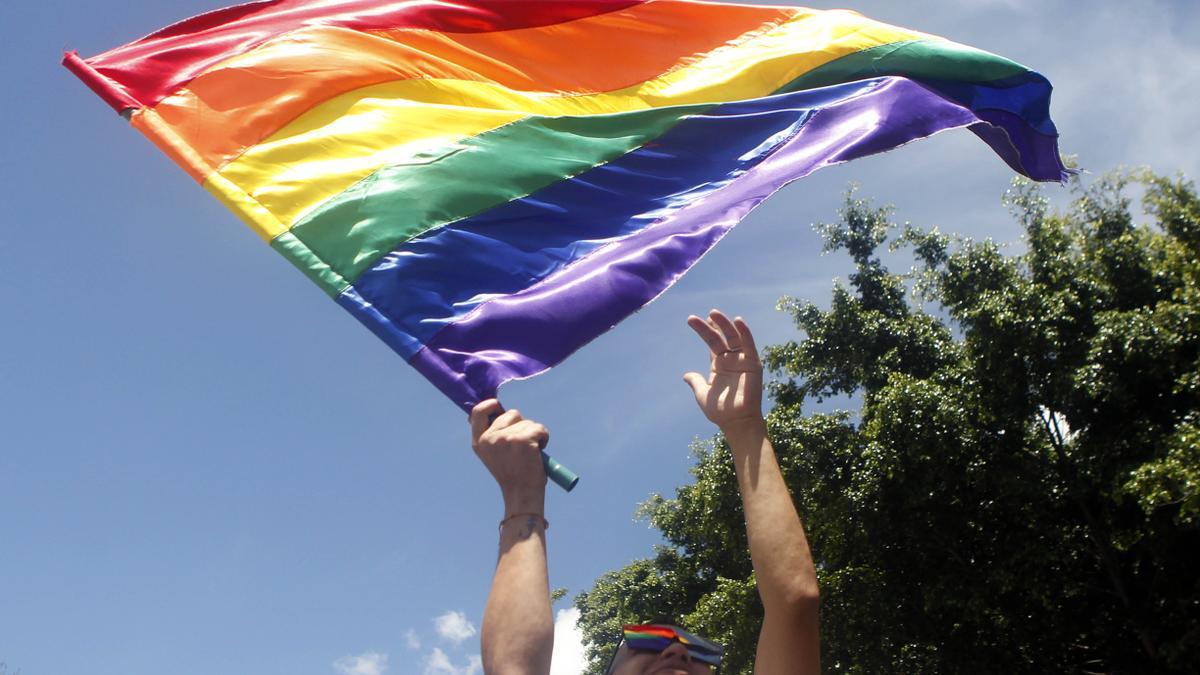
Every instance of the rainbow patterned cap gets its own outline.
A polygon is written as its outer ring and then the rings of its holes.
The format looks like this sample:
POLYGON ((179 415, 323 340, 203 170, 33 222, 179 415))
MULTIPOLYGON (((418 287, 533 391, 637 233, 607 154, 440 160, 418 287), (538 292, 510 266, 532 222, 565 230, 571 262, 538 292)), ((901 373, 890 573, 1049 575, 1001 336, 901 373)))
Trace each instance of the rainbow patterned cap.
POLYGON ((724 651, 722 646, 685 631, 675 626, 663 624, 624 625, 624 639, 630 648, 658 652, 665 650, 675 641, 684 645, 693 660, 715 666, 720 664, 724 651))

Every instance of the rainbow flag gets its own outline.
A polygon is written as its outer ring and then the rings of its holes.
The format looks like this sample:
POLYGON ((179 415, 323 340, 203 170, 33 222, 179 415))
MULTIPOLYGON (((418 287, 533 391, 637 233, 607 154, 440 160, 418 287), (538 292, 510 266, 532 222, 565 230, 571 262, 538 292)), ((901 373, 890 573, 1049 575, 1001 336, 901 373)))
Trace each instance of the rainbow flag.
POLYGON ((874 22, 854 12, 666 0, 263 0, 197 16, 90 59, 66 53, 65 65, 313 281, 463 408, 493 395, 503 382, 543 372, 665 291, 750 210, 783 185, 826 165, 878 153, 950 128, 970 128, 1015 170, 1038 180, 1063 180, 1046 78, 1012 61, 927 34, 874 22))

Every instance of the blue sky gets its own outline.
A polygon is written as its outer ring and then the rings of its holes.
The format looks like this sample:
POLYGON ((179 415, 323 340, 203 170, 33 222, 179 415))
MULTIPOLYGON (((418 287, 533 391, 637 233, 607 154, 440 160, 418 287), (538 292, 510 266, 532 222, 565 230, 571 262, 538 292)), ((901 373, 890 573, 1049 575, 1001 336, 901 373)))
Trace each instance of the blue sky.
MULTIPOLYGON (((409 675, 477 672, 478 627, 496 553, 499 494, 470 451, 464 416, 57 64, 64 47, 91 56, 181 18, 222 5, 219 0, 47 2, 2 5, 5 149, 0 174, 7 208, 0 224, 0 268, 5 302, 0 340, 0 662, 26 675, 409 675)), ((847 182, 860 181, 864 195, 897 205, 899 218, 1008 242, 1020 236, 999 202, 1012 173, 971 134, 961 130, 810 176, 759 208, 673 290, 548 374, 506 387, 501 399, 551 428, 553 453, 584 477, 574 494, 549 489, 551 586, 584 591, 597 575, 649 554, 657 537, 631 516, 638 501, 686 481, 690 441, 711 435, 679 375, 706 363, 683 318, 716 306, 747 316, 763 345, 792 338, 795 331, 773 305, 784 294, 823 301, 848 266, 841 256, 822 256, 811 222, 833 219, 847 182)), ((871 2, 852 6, 868 16, 944 36, 1014 58, 1046 74, 1057 86, 1052 108, 1066 151, 1095 173, 1126 163, 1197 176, 1195 140, 1200 137, 1200 10, 1195 3, 1041 0, 871 2)), ((561 654, 557 672, 571 673, 570 654, 561 654)))

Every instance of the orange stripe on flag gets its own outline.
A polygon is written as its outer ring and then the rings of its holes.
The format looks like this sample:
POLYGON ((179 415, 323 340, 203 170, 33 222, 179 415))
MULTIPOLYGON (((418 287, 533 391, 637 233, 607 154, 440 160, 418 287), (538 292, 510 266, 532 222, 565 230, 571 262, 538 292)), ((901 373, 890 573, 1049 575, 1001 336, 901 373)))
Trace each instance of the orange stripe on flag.
POLYGON ((766 29, 800 13, 795 8, 650 2, 616 12, 543 27, 483 33, 447 34, 427 30, 359 31, 329 26, 301 29, 217 65, 153 108, 160 122, 193 151, 186 168, 199 181, 315 106, 348 91, 395 80, 430 78, 490 82, 516 90, 558 94, 603 92, 629 87, 684 66, 756 29, 766 29))

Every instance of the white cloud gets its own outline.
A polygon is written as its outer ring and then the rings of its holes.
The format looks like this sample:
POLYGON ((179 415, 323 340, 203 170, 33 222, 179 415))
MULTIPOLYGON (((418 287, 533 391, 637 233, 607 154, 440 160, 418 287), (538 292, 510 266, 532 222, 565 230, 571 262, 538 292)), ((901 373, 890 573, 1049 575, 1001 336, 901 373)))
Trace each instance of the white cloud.
POLYGON ((367 652, 360 655, 343 657, 334 662, 333 667, 340 675, 382 675, 387 668, 388 658, 386 654, 374 652, 367 652))
POLYGON ((573 607, 556 612, 554 630, 554 644, 550 675, 578 675, 583 672, 586 665, 582 634, 577 624, 581 611, 573 607))
POLYGON ((423 675, 477 675, 482 672, 482 664, 480 655, 473 655, 468 657, 466 665, 461 666, 455 666, 441 649, 435 647, 427 658, 423 675))
POLYGON ((404 637, 406 646, 411 650, 415 650, 420 649, 421 643, 415 631, 411 628, 406 631, 404 637))
POLYGON ((438 635, 456 645, 464 640, 477 634, 475 626, 467 619, 464 613, 451 610, 435 618, 434 623, 438 635))

